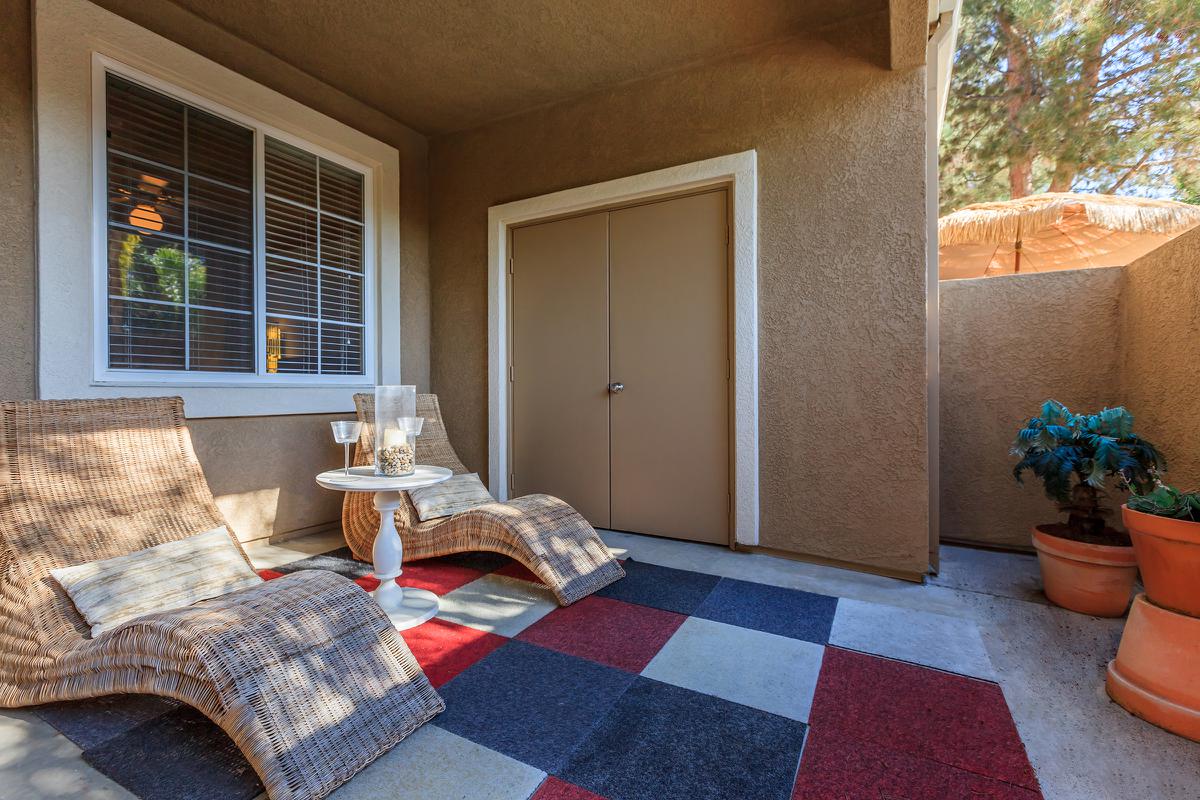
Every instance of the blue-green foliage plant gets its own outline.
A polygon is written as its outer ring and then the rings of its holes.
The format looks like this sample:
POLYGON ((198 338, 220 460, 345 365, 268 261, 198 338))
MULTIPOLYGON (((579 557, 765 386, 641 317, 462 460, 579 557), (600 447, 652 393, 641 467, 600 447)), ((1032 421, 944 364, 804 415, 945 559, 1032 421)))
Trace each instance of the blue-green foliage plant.
POLYGON ((1019 460, 1012 472, 1017 481, 1022 484, 1024 472, 1028 471, 1041 480, 1046 494, 1068 517, 1065 535, 1076 540, 1099 542, 1114 537, 1106 522, 1113 510, 1105 504, 1107 482, 1114 477, 1138 494, 1151 492, 1157 484, 1158 475, 1166 469, 1166 461, 1155 445, 1133 432, 1134 416, 1123 407, 1106 408, 1096 414, 1075 414, 1060 402, 1049 400, 1043 404, 1039 415, 1030 418, 1018 432, 1011 451, 1019 460))

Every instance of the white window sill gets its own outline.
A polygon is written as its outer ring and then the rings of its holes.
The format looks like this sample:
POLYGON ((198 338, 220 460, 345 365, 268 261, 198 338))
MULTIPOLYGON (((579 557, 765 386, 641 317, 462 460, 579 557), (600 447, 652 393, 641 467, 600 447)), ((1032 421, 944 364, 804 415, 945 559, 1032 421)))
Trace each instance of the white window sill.
POLYGON ((179 396, 184 399, 186 416, 191 419, 204 418, 278 416, 313 414, 353 414, 355 410, 353 399, 355 393, 373 391, 373 384, 305 386, 295 385, 186 385, 166 383, 92 383, 80 390, 63 385, 43 388, 42 396, 57 398, 103 398, 179 396))

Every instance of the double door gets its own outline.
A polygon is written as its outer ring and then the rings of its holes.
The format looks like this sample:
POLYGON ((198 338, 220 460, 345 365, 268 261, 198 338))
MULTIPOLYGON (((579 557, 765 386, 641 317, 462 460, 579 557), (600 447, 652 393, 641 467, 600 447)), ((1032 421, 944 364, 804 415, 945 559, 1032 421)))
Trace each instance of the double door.
POLYGON ((594 526, 706 542, 727 543, 730 529, 729 414, 730 361, 727 193, 723 189, 518 227, 511 232, 510 482, 514 495, 542 492, 561 497, 581 512, 594 526))

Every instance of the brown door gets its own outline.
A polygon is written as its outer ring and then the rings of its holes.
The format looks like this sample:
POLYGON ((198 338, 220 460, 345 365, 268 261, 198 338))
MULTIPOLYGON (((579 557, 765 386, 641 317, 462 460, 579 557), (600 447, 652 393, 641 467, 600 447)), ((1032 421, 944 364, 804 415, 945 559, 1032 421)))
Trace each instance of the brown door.
POLYGON ((725 191, 718 191, 618 210, 610 213, 610 378, 625 388, 610 399, 610 442, 611 528, 717 543, 727 543, 729 524, 728 355, 725 191))
POLYGON ((511 383, 512 421, 510 442, 513 497, 540 491, 565 499, 596 527, 609 526, 608 312, 608 274, 607 215, 602 213, 517 228, 512 233, 513 273, 511 277, 512 318, 511 383))
POLYGON ((512 465, 515 494, 539 491, 563 497, 597 526, 707 542, 727 543, 729 526, 727 193, 719 190, 515 229, 513 233, 512 465))

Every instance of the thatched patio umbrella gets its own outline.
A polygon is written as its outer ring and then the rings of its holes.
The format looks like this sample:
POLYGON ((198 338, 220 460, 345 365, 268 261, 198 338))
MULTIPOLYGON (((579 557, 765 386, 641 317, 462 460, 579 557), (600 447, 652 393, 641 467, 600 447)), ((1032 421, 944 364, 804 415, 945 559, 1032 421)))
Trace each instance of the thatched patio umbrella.
POLYGON ((1174 201, 1109 195, 1069 193, 1046 193, 1007 201, 972 204, 939 219, 939 270, 941 279, 973 278, 1004 274, 1125 265, 1192 227, 1200 224, 1200 207, 1174 201))

